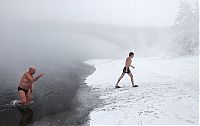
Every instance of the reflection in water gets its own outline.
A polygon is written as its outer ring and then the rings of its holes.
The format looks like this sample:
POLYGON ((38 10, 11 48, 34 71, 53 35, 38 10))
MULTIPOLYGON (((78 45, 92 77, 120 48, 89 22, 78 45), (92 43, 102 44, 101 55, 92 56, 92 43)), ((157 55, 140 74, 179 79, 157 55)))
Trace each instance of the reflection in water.
POLYGON ((30 124, 31 124, 33 117, 33 112, 31 108, 20 108, 18 109, 21 115, 21 120, 20 118, 19 125, 22 126, 26 126, 30 124))

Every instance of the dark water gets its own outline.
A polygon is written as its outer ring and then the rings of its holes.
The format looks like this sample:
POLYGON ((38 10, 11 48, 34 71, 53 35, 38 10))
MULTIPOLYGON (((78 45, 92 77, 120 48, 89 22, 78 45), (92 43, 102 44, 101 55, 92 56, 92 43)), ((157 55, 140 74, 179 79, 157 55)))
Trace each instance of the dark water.
POLYGON ((29 125, 40 126, 52 125, 61 126, 69 125, 73 126, 80 125, 88 125, 89 116, 88 116, 90 111, 98 105, 97 95, 95 92, 91 92, 89 87, 84 83, 85 78, 96 70, 93 67, 79 62, 70 62, 66 64, 51 63, 45 64, 39 66, 38 70, 46 73, 45 77, 41 78, 38 82, 36 82, 33 88, 33 98, 34 102, 30 108, 16 109, 18 108, 6 108, 5 105, 18 98, 17 91, 17 85, 21 75, 25 71, 20 71, 24 68, 17 68, 7 64, 6 67, 1 67, 0 72, 0 106, 1 104, 0 113, 0 126, 25 126, 29 125))

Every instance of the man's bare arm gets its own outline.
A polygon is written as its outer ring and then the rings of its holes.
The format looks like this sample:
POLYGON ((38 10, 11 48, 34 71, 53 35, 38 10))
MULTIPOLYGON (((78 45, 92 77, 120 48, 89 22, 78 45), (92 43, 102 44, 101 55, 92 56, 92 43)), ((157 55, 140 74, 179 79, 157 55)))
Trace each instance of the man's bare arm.
POLYGON ((131 65, 132 68, 136 68, 135 67, 131 65))
POLYGON ((132 64, 132 59, 131 62, 130 67, 135 68, 132 64))
POLYGON ((30 75, 31 74, 26 74, 26 77, 29 81, 34 82, 38 80, 38 79, 44 75, 45 74, 41 74, 36 77, 35 78, 30 75))

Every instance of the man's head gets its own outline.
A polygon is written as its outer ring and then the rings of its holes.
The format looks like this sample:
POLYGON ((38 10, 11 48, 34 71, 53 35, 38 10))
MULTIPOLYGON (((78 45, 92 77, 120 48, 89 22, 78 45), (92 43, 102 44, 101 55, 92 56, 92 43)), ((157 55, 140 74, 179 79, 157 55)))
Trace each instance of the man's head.
POLYGON ((133 58, 134 57, 134 53, 132 52, 130 52, 129 55, 129 57, 133 58))
POLYGON ((29 71, 27 71, 31 74, 35 74, 36 70, 36 68, 31 66, 30 68, 29 66, 29 71))

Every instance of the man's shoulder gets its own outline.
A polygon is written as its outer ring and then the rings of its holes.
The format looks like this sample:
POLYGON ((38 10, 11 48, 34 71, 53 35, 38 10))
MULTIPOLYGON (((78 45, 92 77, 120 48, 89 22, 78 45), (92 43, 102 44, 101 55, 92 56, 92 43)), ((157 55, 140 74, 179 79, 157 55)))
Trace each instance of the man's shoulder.
POLYGON ((31 74, 29 72, 25 72, 24 75, 26 76, 31 74))
POLYGON ((126 60, 131 60, 131 58, 129 57, 127 57, 126 60))

